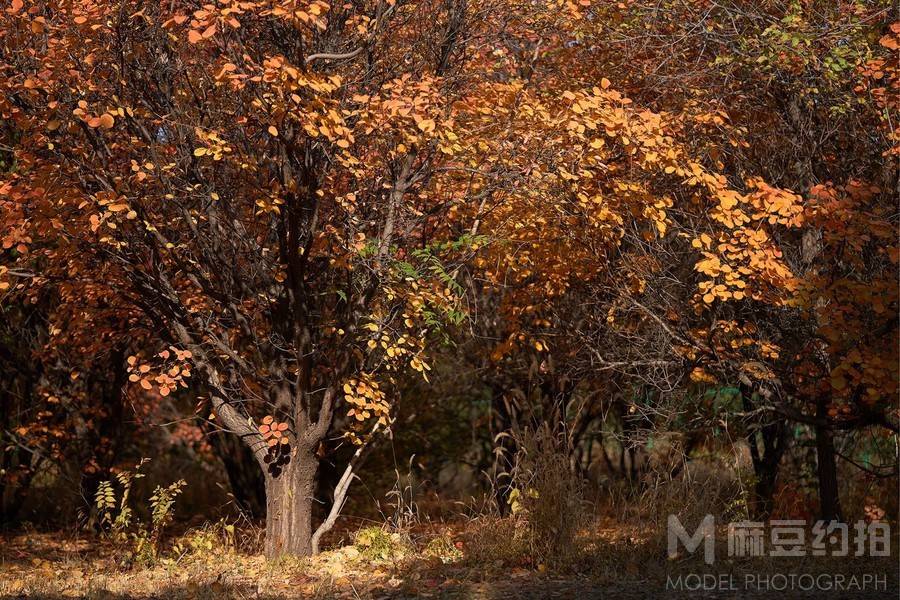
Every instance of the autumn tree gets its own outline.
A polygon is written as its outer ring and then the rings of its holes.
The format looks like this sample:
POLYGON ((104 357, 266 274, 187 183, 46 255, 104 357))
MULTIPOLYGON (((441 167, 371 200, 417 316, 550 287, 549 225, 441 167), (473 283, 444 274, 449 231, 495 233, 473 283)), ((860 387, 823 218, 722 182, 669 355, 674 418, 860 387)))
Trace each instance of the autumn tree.
MULTIPOLYGON (((501 412, 508 413, 517 383, 538 390, 551 381, 591 381, 595 389, 612 374, 663 389, 675 399, 685 390, 732 386, 743 390, 740 417, 756 474, 755 504, 761 515, 770 511, 779 465, 787 444, 787 419, 815 426, 823 441, 835 430, 879 424, 893 431, 895 415, 886 400, 896 393, 895 349, 869 341, 863 331, 892 332, 893 294, 882 287, 882 276, 897 273, 893 246, 885 236, 891 220, 886 183, 896 179, 896 162, 880 160, 892 156, 895 69, 885 52, 897 46, 885 7, 773 5, 710 6, 703 2, 675 2, 662 11, 655 3, 593 4, 553 16, 528 14, 522 36, 500 54, 521 77, 507 127, 498 127, 477 182, 489 207, 487 228, 498 239, 482 262, 496 292, 488 293, 486 336, 501 385, 501 412), (814 346, 824 353, 821 327, 840 316, 840 345, 857 362, 837 369, 835 383, 845 386, 843 373, 870 381, 868 407, 835 407, 828 389, 807 395, 796 388, 797 360, 814 346), (850 194, 827 182, 862 176, 849 184, 850 194), (656 112, 633 107, 632 101, 654 105, 656 112), (826 216, 840 211, 844 226, 826 216), (854 248, 853 262, 838 248, 854 248), (822 234, 831 241, 817 250, 822 234), (537 120, 557 126, 540 129, 537 120), (853 152, 840 150, 853 140, 853 152)), ((674 410, 655 401, 632 409, 659 416, 674 410)), ((820 447, 819 468, 833 462, 833 448, 820 447)), ((818 381, 837 366, 833 355, 813 379, 818 381)))
POLYGON ((249 445, 266 476, 268 556, 316 552, 321 535, 335 522, 364 446, 373 433, 388 426, 393 375, 405 369, 427 373, 427 332, 457 317, 456 291, 442 264, 467 246, 447 225, 452 199, 430 182, 437 157, 453 154, 453 104, 459 84, 454 74, 462 40, 463 4, 380 2, 330 7, 323 2, 236 2, 198 7, 187 4, 16 2, 3 12, 3 115, 19 132, 13 150, 18 166, 2 183, 6 231, 20 250, 4 257, 3 287, 22 295, 41 285, 63 288, 70 302, 84 308, 65 324, 89 332, 96 314, 84 299, 99 297, 147 340, 128 359, 129 378, 135 389, 166 396, 197 382, 211 420, 249 445), (321 527, 313 529, 312 507, 317 469, 324 441, 335 436, 360 445, 338 483, 333 506, 321 527), (35 277, 20 279, 19 268, 27 268, 35 277))
POLYGON ((695 268, 705 277, 692 304, 700 311, 680 310, 693 318, 681 332, 700 343, 691 353, 704 359, 694 379, 712 385, 740 382, 750 445, 761 496, 771 495, 784 443, 786 422, 811 426, 817 434, 821 513, 830 519, 838 514, 834 436, 859 428, 881 428, 889 436, 896 430, 896 413, 889 400, 897 393, 896 349, 880 342, 895 338, 894 293, 882 285, 885 277, 897 279, 896 243, 884 233, 895 226, 896 166, 896 56, 898 28, 888 2, 733 3, 711 6, 703 2, 669 2, 665 11, 652 2, 598 8, 617 33, 593 38, 598 53, 608 58, 610 68, 621 74, 633 96, 672 111, 676 107, 690 115, 692 152, 734 181, 758 175, 753 195, 738 194, 732 219, 715 210, 684 229, 704 255, 695 268), (742 282, 750 292, 735 289, 729 282, 742 282), (770 185, 793 192, 773 194, 770 185), (766 278, 771 293, 760 294, 766 278), (877 340, 868 336, 872 331, 886 336, 877 340))

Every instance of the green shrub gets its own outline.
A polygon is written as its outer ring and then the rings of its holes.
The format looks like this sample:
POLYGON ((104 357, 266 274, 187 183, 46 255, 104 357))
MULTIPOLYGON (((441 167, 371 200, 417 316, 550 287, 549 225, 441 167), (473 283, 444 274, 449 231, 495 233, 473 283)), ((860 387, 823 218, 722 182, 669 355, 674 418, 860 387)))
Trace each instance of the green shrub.
POLYGON ((447 564, 457 562, 463 558, 463 553, 448 535, 441 535, 430 540, 423 550, 423 554, 428 557, 439 559, 442 563, 447 564))
POLYGON ((148 500, 150 523, 143 523, 135 518, 131 494, 134 481, 145 476, 141 470, 150 459, 144 458, 135 466, 134 471, 125 470, 116 474, 115 479, 118 489, 118 494, 111 480, 101 482, 95 495, 95 505, 100 526, 117 542, 130 544, 131 551, 128 557, 132 562, 144 565, 152 565, 157 561, 161 542, 166 527, 171 524, 174 514, 175 501, 182 492, 186 482, 181 479, 166 486, 157 486, 148 500))
POLYGON ((359 530, 354 537, 354 544, 362 556, 370 560, 390 560, 401 559, 408 554, 408 545, 404 541, 401 535, 397 533, 391 533, 378 526, 372 526, 359 530))

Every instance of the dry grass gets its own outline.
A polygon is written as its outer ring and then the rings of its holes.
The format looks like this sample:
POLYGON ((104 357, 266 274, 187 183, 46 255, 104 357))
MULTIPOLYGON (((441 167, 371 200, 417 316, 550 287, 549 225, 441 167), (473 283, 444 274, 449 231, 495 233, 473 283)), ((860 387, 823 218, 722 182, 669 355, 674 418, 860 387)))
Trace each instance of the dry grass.
POLYGON ((712 513, 716 523, 725 523, 743 520, 747 517, 747 490, 745 485, 732 469, 718 462, 707 462, 697 461, 687 466, 675 478, 665 474, 650 474, 654 481, 637 499, 637 513, 640 518, 651 525, 650 529, 654 532, 649 541, 661 554, 667 543, 666 530, 668 515, 675 515, 687 530, 694 531, 705 516, 712 513))
POLYGON ((573 472, 566 449, 565 436, 553 434, 550 427, 544 426, 535 431, 524 431, 519 434, 510 472, 505 474, 510 490, 508 501, 509 516, 505 519, 490 517, 477 518, 469 529, 468 542, 473 560, 483 564, 524 565, 559 571, 571 570, 580 560, 584 547, 579 535, 587 523, 588 516, 583 479, 573 472))
POLYGON ((315 557, 267 562, 261 555, 241 553, 241 537, 257 535, 255 531, 237 531, 235 544, 205 547, 210 535, 219 535, 214 525, 187 533, 182 540, 193 539, 198 549, 152 567, 123 567, 117 548, 91 538, 61 539, 58 534, 28 534, 5 538, 0 555, 0 598, 90 598, 108 600, 190 598, 210 599, 279 598, 412 598, 417 597, 492 598, 592 597, 601 592, 611 597, 648 598, 661 596, 667 574, 690 572, 806 572, 889 573, 891 590, 897 591, 895 559, 822 559, 810 557, 788 562, 769 559, 724 560, 712 570, 695 557, 671 562, 656 546, 652 531, 609 518, 592 521, 577 535, 578 557, 563 574, 530 562, 529 546, 514 528, 523 526, 521 521, 485 517, 437 530, 428 536, 417 536, 414 542, 400 542, 382 529, 385 539, 367 539, 373 530, 359 537, 356 544, 342 546, 315 557))

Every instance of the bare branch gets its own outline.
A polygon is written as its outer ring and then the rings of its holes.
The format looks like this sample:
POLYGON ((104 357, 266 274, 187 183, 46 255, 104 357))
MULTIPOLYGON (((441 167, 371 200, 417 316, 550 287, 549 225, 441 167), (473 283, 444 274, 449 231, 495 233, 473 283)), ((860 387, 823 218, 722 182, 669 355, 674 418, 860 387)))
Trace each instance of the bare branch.
POLYGON ((336 486, 334 494, 334 500, 328 515, 316 530, 311 539, 312 554, 317 554, 319 550, 319 543, 322 536, 332 529, 345 503, 347 494, 351 483, 356 476, 354 472, 372 448, 374 439, 380 428, 380 424, 376 423, 369 435, 368 440, 355 451, 336 486))

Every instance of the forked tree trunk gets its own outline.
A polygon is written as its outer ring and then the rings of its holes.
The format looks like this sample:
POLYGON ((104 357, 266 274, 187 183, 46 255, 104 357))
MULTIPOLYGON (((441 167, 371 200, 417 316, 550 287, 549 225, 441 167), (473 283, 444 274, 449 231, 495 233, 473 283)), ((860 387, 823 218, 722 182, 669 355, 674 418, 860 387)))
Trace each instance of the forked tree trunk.
POLYGON ((311 541, 314 530, 312 521, 318 459, 312 454, 301 450, 296 450, 290 460, 275 476, 270 471, 266 476, 266 530, 265 553, 269 559, 285 555, 306 556, 312 554, 313 550, 311 541))
MULTIPOLYGON (((765 412, 747 425, 746 439, 751 455, 755 478, 754 491, 749 507, 752 518, 761 521, 767 520, 771 515, 774 505, 774 498, 781 460, 788 443, 788 430, 785 421, 765 412)), ((740 383, 740 389, 744 408, 747 413, 754 413, 757 408, 752 389, 747 383, 740 383)))

